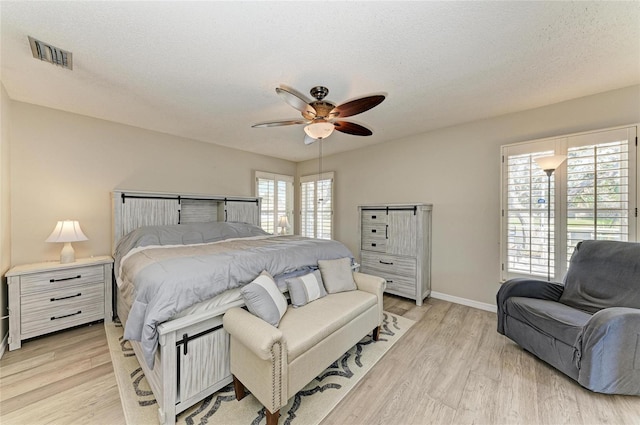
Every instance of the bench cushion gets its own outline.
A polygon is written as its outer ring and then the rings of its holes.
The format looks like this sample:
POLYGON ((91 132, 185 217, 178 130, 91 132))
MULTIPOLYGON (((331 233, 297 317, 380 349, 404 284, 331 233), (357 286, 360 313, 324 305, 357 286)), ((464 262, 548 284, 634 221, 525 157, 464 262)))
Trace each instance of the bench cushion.
POLYGON ((342 327, 371 307, 377 304, 377 297, 370 293, 358 290, 337 293, 317 300, 304 306, 304 308, 294 308, 290 306, 280 322, 279 328, 282 332, 286 343, 289 363, 299 356, 342 327))

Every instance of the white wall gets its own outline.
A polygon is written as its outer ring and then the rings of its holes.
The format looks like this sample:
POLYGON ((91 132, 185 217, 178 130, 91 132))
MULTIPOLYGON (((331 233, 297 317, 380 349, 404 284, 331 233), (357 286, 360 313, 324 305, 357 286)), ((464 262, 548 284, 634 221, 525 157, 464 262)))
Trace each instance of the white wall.
MULTIPOLYGON (((7 290, 5 272, 10 268, 11 262, 11 235, 10 204, 11 200, 10 193, 10 140, 9 135, 11 102, 6 92, 4 85, 0 82, 0 277, 0 316, 7 316, 7 290)), ((0 319, 0 342, 3 341, 8 331, 8 319, 0 319)), ((0 356, 4 352, 0 351, 0 356)))
MULTIPOLYGON (((374 202, 429 202, 434 204, 433 223, 433 291, 486 303, 493 303, 499 277, 499 240, 500 144, 640 122, 640 85, 536 109, 461 125, 324 158, 323 170, 336 172, 336 239, 343 241, 357 256, 357 205, 374 202)), ((4 197, 0 214, 11 217, 11 265, 57 259, 61 246, 44 242, 58 219, 71 218, 79 219, 90 241, 74 244, 78 256, 108 254, 110 250, 111 218, 110 192, 115 188, 220 194, 253 195, 253 170, 302 175, 317 173, 317 161, 295 163, 18 102, 10 102, 3 91, 3 104, 11 104, 10 212, 4 197)), ((2 137, 3 158, 7 157, 6 130, 3 124, 2 137)), ((2 242, 5 247, 9 240, 3 232, 2 242)), ((2 264, 6 261, 3 247, 2 264)))
POLYGON ((111 254, 111 191, 116 188, 141 190, 249 196, 254 194, 254 170, 295 175, 296 163, 218 146, 79 115, 18 102, 12 102, 10 138, 11 142, 11 265, 58 259, 62 245, 43 242, 60 219, 78 219, 89 241, 73 243, 77 257, 111 254))
MULTIPOLYGON (((336 175, 335 194, 335 238, 343 242, 358 256, 357 205, 369 203, 425 202, 433 204, 432 291, 495 305, 495 293, 498 287, 499 275, 500 145, 551 136, 640 122, 640 86, 634 86, 527 111, 460 125, 323 158, 323 171, 334 171, 336 175)), ((317 160, 299 163, 298 175, 314 174, 318 172, 317 160)), ((333 142, 330 137, 325 143, 333 142)))

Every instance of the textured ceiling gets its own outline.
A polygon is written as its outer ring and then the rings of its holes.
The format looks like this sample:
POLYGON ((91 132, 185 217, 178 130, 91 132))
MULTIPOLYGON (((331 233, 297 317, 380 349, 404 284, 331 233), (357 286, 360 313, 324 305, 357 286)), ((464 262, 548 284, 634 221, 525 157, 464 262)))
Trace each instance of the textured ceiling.
POLYGON ((250 124, 263 121, 299 118, 299 113, 281 100, 274 89, 279 86, 290 87, 307 96, 310 88, 322 84, 331 90, 326 99, 338 104, 364 95, 387 93, 387 99, 378 107, 349 119, 372 128, 374 136, 358 137, 336 132, 322 144, 325 155, 392 140, 456 124, 532 108, 640 83, 640 2, 170 2, 0 2, 1 23, 1 79, 12 99, 267 155, 298 161, 317 157, 317 147, 303 145, 303 126, 253 129, 250 124), (73 53, 73 72, 33 59, 26 36, 30 35, 73 53))

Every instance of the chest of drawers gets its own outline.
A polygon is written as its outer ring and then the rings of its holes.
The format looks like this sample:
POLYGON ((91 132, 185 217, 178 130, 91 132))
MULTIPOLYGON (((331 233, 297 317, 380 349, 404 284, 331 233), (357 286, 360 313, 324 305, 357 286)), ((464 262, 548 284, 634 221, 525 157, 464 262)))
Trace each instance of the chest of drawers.
POLYGON ((107 256, 78 259, 75 263, 64 264, 49 262, 17 266, 8 271, 6 275, 9 289, 9 350, 19 349, 23 340, 82 324, 104 319, 110 321, 112 314, 112 305, 111 288, 113 259, 107 256))
POLYGON ((430 277, 431 245, 431 205, 423 204, 383 204, 359 206, 360 224, 360 271, 385 278, 387 282, 386 292, 414 299, 417 305, 422 305, 423 300, 431 293, 430 277))

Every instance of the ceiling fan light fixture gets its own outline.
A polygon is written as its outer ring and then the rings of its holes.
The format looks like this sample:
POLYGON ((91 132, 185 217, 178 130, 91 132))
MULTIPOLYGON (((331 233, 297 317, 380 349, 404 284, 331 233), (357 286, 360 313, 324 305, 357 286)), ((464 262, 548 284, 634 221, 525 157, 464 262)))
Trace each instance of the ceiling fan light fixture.
POLYGON ((324 121, 325 122, 318 122, 305 126, 304 130, 306 134, 310 137, 314 139, 322 139, 327 137, 333 133, 334 127, 332 123, 324 121))

